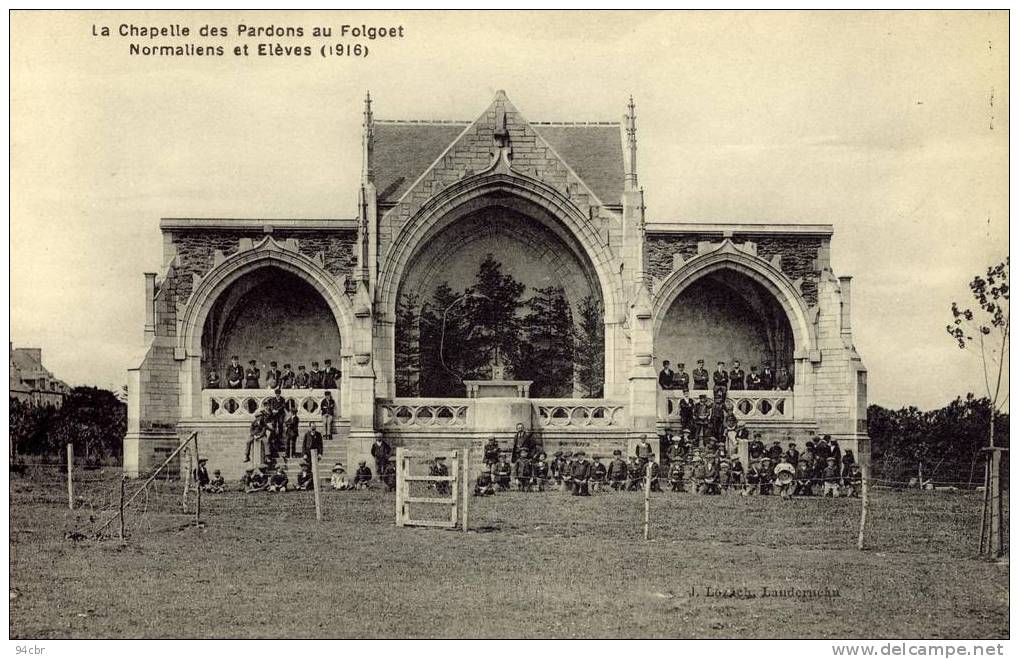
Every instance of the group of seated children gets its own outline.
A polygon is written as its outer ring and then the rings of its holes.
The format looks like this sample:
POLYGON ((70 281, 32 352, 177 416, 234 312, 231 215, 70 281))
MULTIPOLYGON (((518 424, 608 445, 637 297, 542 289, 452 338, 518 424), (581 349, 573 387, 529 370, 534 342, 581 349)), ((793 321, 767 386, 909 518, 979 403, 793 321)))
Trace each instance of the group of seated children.
POLYGON ((310 490, 314 488, 314 479, 309 461, 302 461, 295 485, 291 484, 285 466, 281 464, 274 467, 266 463, 247 468, 240 480, 241 488, 248 493, 265 491, 279 493, 291 490, 310 490))
POLYGON ((512 489, 515 481, 516 490, 524 492, 543 491, 553 487, 580 497, 606 489, 630 491, 643 489, 649 477, 651 491, 662 491, 663 483, 673 492, 692 492, 703 495, 737 493, 747 496, 760 495, 776 495, 785 498, 796 496, 860 496, 861 473, 850 449, 841 456, 836 442, 827 436, 806 442, 802 455, 792 442, 786 451, 778 440, 766 449, 758 432, 748 445, 750 457, 746 470, 739 457, 728 453, 724 444, 708 436, 701 446, 695 446, 685 430, 682 438, 669 439, 663 466, 656 462, 652 446, 643 437, 632 456, 625 460, 620 450, 614 450, 611 460, 606 465, 598 454, 589 462, 584 452, 556 451, 551 462, 543 451, 532 459, 525 448, 520 451, 517 460, 510 464, 511 451, 486 452, 485 467, 475 483, 474 495, 484 496, 512 489))
MULTIPOLYGON (((332 469, 331 488, 337 490, 369 489, 373 477, 371 469, 367 466, 366 461, 360 461, 354 475, 353 480, 348 480, 344 466, 342 462, 337 462, 332 469)), ((395 458, 391 458, 387 463, 382 475, 382 480, 387 491, 395 490, 396 480, 395 458)))

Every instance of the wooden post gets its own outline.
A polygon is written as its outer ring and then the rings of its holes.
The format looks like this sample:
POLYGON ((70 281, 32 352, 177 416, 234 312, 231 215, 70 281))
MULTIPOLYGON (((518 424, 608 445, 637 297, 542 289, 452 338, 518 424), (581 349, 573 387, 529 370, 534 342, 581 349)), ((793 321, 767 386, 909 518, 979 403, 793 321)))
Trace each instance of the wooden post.
POLYGON ((649 540, 650 512, 650 502, 651 480, 652 471, 650 461, 646 466, 644 496, 644 537, 645 541, 649 540))
MULTIPOLYGON (((195 523, 196 528, 200 526, 201 507, 202 489, 202 484, 196 480, 196 500, 195 523)), ((196 433, 193 437, 195 461, 196 468, 199 466, 198 461, 200 459, 199 452, 198 437, 196 433)))
POLYGON ((311 449, 311 465, 313 481, 314 497, 317 521, 321 522, 323 518, 321 508, 319 479, 317 463, 318 463, 318 453, 317 449, 311 449))
MULTIPOLYGON (((193 452, 190 448, 186 450, 187 462, 186 466, 182 463, 181 467, 186 471, 183 477, 182 507, 184 512, 187 513, 188 503, 188 495, 190 486, 191 476, 193 465, 193 452)), ((192 438, 189 438, 186 443, 190 443, 192 438)))
POLYGON ((119 506, 120 538, 123 543, 125 536, 125 521, 124 517, 125 501, 126 477, 122 476, 121 482, 119 506))
POLYGON ((403 505, 405 481, 403 447, 397 447, 396 451, 397 459, 397 482, 395 495, 396 517, 396 526, 404 526, 403 509, 403 505))
POLYGON ((997 447, 986 447, 981 451, 987 453, 984 498, 981 523, 980 554, 999 559, 1004 553, 1004 539, 1002 531, 1002 511, 1001 507, 1002 491, 1002 485, 1000 475, 1002 453, 1008 449, 997 447))
POLYGON ((73 473, 74 455, 72 442, 68 442, 66 446, 67 462, 67 481, 68 501, 69 509, 74 510, 73 473))
POLYGON ((463 465, 462 500, 462 529, 465 534, 468 530, 468 512, 470 496, 469 493, 469 458, 470 444, 469 440, 464 450, 463 465))
POLYGON ((861 474, 862 496, 860 525, 857 544, 858 550, 864 550, 865 529, 868 515, 869 505, 869 460, 861 461, 861 474))

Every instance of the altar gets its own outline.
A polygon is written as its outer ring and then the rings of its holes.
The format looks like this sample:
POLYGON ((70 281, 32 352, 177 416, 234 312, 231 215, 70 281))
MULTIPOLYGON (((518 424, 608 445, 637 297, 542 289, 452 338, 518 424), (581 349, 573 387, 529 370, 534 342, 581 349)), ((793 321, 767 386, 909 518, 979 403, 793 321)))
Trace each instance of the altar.
POLYGON ((524 381, 499 379, 500 380, 464 380, 468 398, 528 398, 532 381, 524 381))

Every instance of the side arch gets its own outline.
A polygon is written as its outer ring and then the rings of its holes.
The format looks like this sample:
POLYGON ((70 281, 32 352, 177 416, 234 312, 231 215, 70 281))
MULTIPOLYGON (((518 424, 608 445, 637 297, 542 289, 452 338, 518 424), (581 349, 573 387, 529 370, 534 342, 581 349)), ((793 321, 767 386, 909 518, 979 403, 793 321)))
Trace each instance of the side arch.
POLYGON ((801 356, 816 348, 816 334, 806 304, 789 279, 780 271, 765 260, 739 250, 727 240, 722 246, 711 252, 694 257, 669 275, 655 294, 653 301, 654 332, 653 336, 657 337, 670 307, 689 285, 712 272, 727 269, 743 275, 763 286, 775 299, 786 314, 792 331, 795 351, 801 356))
POLYGON ((233 254, 216 265, 203 277, 197 281, 183 310, 178 316, 177 348, 179 353, 190 358, 200 357, 202 352, 202 335, 206 319, 216 301, 232 284, 248 274, 267 266, 273 266, 295 275, 308 283, 322 296, 332 313, 338 325, 344 354, 349 352, 352 339, 352 320, 353 314, 350 301, 344 293, 340 282, 314 259, 304 255, 287 245, 278 243, 269 236, 258 244, 233 254))

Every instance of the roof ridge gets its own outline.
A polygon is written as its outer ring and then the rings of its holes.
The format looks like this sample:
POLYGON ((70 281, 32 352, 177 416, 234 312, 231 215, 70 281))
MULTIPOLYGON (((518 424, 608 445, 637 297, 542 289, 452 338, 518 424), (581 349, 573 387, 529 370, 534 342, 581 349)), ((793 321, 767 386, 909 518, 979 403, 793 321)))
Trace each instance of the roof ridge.
POLYGON ((466 120, 449 120, 427 119, 417 120, 419 119, 373 119, 373 123, 396 124, 427 125, 464 125, 473 123, 472 121, 466 120))
POLYGON ((558 126, 580 126, 584 127, 591 126, 620 126, 622 122, 614 121, 530 121, 531 125, 558 126))

